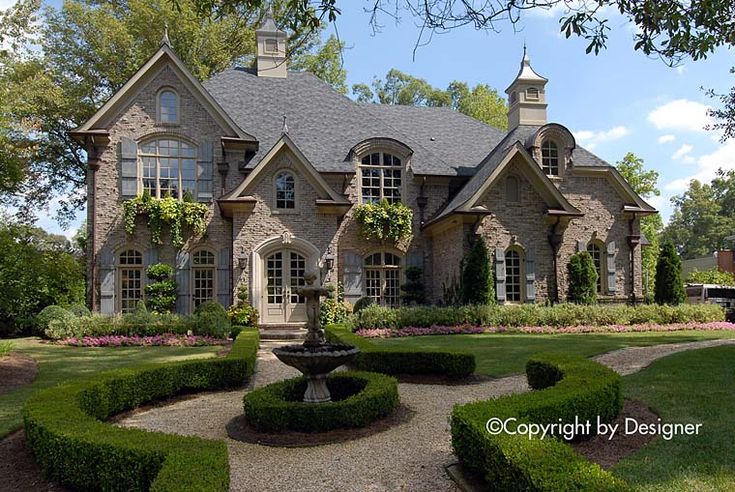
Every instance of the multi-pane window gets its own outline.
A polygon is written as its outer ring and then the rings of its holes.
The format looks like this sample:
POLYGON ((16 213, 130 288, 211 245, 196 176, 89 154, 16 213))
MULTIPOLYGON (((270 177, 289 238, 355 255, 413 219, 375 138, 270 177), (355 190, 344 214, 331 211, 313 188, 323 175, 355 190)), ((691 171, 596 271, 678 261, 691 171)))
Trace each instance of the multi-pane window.
POLYGON ((541 146, 542 164, 542 168, 546 175, 559 176, 559 154, 557 144, 550 140, 545 140, 541 146))
POLYGON ((304 277, 306 268, 305 257, 295 252, 290 252, 290 269, 289 274, 290 282, 290 301, 292 304, 301 303, 305 303, 305 298, 297 293, 298 289, 305 286, 305 281, 304 277))
POLYGON ((142 145, 140 149, 140 156, 142 163, 142 182, 143 190, 149 192, 153 197, 162 198, 168 196, 181 199, 188 193, 194 198, 212 198, 212 173, 211 162, 196 162, 196 148, 182 141, 173 139, 157 139, 142 145))
POLYGON ((129 313, 135 310, 137 302, 142 299, 143 258, 141 252, 131 249, 120 253, 118 260, 119 292, 119 303, 120 311, 124 313, 129 313))
POLYGON ((386 306, 398 307, 400 299, 400 258, 396 255, 386 252, 379 252, 371 255, 365 258, 365 279, 366 297, 372 298, 375 303, 386 306))
POLYGON ((204 302, 214 299, 215 272, 216 268, 214 254, 205 250, 200 250, 192 253, 192 304, 194 309, 204 302))
POLYGON ((595 243, 591 243, 587 245, 587 250, 591 257, 597 274, 597 293, 602 293, 602 282, 603 276, 602 265, 602 251, 601 246, 595 243))
POLYGON ((505 268, 506 276, 505 280, 506 288, 506 300, 512 302, 519 302, 522 300, 521 267, 521 257, 517 250, 508 250, 505 255, 505 268))
POLYGON ((164 90, 159 93, 158 102, 159 107, 158 108, 159 121, 163 123, 178 123, 178 96, 173 90, 164 90))
POLYGON ((383 199, 387 200, 391 203, 395 203, 401 201, 401 182, 402 162, 400 158, 388 153, 376 152, 364 156, 361 161, 361 185, 362 203, 376 203, 383 199))
POLYGON ((276 209, 294 209, 296 201, 295 179, 292 173, 286 172, 280 172, 275 179, 276 205, 276 209))

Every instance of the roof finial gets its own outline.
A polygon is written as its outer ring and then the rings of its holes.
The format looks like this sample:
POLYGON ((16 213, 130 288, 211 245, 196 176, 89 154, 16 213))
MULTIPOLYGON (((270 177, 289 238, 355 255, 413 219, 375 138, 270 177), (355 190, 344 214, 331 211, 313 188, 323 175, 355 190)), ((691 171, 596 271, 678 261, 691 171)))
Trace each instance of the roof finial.
POLYGON ((283 115, 283 117, 282 134, 288 134, 289 132, 287 124, 287 116, 285 112, 283 115))
POLYGON ((170 48, 172 47, 171 44, 168 34, 168 25, 167 22, 164 26, 164 33, 161 41, 160 44, 161 47, 165 45, 169 47, 170 48))
POLYGON ((523 51, 522 65, 530 65, 530 59, 527 52, 527 48, 525 39, 524 38, 523 51))

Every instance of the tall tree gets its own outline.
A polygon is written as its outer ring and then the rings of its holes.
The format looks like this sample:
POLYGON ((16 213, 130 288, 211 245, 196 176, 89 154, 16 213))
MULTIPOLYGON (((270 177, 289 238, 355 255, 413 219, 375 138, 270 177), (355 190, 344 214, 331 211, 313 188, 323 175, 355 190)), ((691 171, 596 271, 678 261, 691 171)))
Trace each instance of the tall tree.
POLYGON ((682 269, 681 260, 675 249, 674 245, 670 241, 666 241, 661 248, 656 269, 656 277, 655 300, 657 304, 668 304, 677 305, 685 301, 686 296, 682 278, 682 269))

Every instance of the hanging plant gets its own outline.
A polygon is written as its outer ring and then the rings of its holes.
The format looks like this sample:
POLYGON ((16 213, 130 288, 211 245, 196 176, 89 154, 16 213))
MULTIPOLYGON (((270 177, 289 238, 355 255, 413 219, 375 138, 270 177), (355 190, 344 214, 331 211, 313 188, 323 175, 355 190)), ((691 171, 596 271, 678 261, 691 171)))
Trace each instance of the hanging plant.
POLYGON ((134 234, 137 216, 142 215, 147 216, 151 237, 151 242, 156 245, 162 245, 161 232, 164 225, 168 225, 172 243, 176 248, 184 245, 183 232, 184 226, 188 226, 195 235, 202 235, 206 229, 206 223, 205 218, 209 208, 206 204, 197 203, 190 200, 179 201, 170 196, 160 199, 152 198, 147 192, 123 203, 125 231, 129 234, 134 234))
POLYGON ((409 207, 399 202, 391 204, 385 199, 377 203, 369 203, 356 207, 354 218, 360 226, 360 235, 369 240, 390 240, 396 242, 403 240, 410 240, 412 236, 412 224, 413 212, 409 207))

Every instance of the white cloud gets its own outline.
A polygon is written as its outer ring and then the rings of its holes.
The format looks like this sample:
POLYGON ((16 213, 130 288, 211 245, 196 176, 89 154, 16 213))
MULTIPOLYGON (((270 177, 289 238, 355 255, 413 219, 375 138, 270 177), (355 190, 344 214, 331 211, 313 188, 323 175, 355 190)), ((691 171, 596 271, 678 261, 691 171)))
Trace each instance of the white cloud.
POLYGON ((17 0, 0 0, 0 10, 5 10, 9 8, 15 4, 17 0))
POLYGON ((690 155, 694 147, 689 144, 683 144, 675 151, 671 158, 674 160, 680 160, 683 158, 688 157, 693 160, 690 155))
POLYGON ((703 104, 685 99, 679 99, 667 103, 656 108, 648 114, 648 120, 658 129, 693 131, 697 132, 704 131, 704 127, 711 123, 711 119, 707 114, 709 107, 703 104))
POLYGON ((735 140, 728 140, 726 143, 720 146, 712 153, 703 155, 695 159, 693 157, 691 162, 696 162, 697 168, 696 172, 688 176, 674 180, 664 185, 662 189, 672 192, 682 192, 687 189, 690 181, 695 179, 708 184, 716 175, 718 169, 722 169, 726 170, 735 169, 735 140))
POLYGON ((658 143, 660 144, 664 144, 673 142, 676 138, 674 135, 670 134, 665 134, 667 135, 663 135, 658 138, 658 143))
POLYGON ((595 131, 585 130, 574 132, 574 136, 577 142, 584 147, 592 151, 599 144, 620 139, 630 134, 630 130, 624 126, 617 126, 607 130, 595 131))

